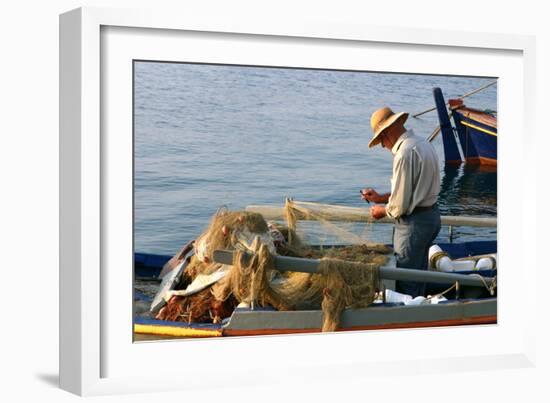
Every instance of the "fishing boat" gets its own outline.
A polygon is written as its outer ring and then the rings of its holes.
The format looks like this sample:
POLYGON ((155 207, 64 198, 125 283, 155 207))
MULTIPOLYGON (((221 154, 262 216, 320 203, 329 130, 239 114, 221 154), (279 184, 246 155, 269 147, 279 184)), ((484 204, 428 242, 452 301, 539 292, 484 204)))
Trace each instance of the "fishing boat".
MULTIPOLYGON (((450 272, 412 270, 395 268, 395 261, 392 254, 385 266, 380 268, 383 290, 381 299, 364 308, 343 310, 338 331, 366 330, 485 324, 495 324, 497 320, 497 299, 491 286, 496 287, 496 267, 450 272), (386 298, 394 281, 416 274, 427 283, 428 293, 437 294, 455 284, 454 291, 445 294, 446 298, 436 304, 430 303, 395 302, 386 298)), ((135 310, 134 323, 135 340, 141 340, 144 335, 175 338, 245 336, 302 333, 316 333, 321 331, 324 313, 320 310, 304 310, 278 311, 274 309, 250 306, 238 306, 231 315, 218 323, 187 323, 152 319, 146 310, 135 310)), ((459 243, 439 243, 439 248, 449 259, 458 260, 474 256, 486 256, 497 252, 497 241, 475 241, 459 243)), ((136 279, 160 283, 161 268, 173 257, 137 252, 134 256, 134 275, 136 279)), ((275 257, 276 269, 280 271, 290 270, 314 273, 319 262, 314 259, 301 259, 285 257, 275 257)), ((443 224, 455 226, 459 225, 492 227, 496 225, 496 220, 488 218, 471 218, 442 217, 443 224)), ((325 208, 327 219, 341 219, 343 215, 360 220, 366 220, 363 208, 325 208)), ((281 218, 282 213, 279 209, 268 206, 248 206, 247 211, 261 211, 264 217, 281 218)), ((215 261, 225 265, 233 263, 233 252, 220 250, 214 254, 215 261)), ((153 298, 135 290, 134 301, 145 307, 154 305, 153 298)))
POLYGON ((442 135, 446 164, 459 164, 463 162, 467 164, 493 167, 497 167, 497 118, 493 112, 480 110, 465 106, 462 98, 448 100, 449 114, 448 109, 440 88, 434 88, 433 93, 442 135), (454 123, 454 128, 448 117, 452 116, 454 123), (456 136, 460 145, 461 154, 457 145, 456 136))

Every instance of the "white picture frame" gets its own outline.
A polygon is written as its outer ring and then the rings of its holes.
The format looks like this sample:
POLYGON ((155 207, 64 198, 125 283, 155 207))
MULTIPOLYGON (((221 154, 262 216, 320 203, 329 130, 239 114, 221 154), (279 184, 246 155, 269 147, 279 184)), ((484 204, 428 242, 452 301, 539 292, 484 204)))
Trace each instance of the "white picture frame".
MULTIPOLYGON (((422 348, 407 353, 406 347, 388 355, 346 355, 346 349, 360 346, 365 335, 361 332, 315 336, 279 336, 242 339, 194 341, 187 357, 194 367, 180 367, 177 375, 170 376, 171 363, 167 353, 177 349, 172 342, 131 344, 131 332, 118 329, 117 315, 127 317, 126 305, 115 308, 106 279, 123 284, 124 277, 111 278, 112 271, 104 271, 114 258, 104 232, 106 227, 116 231, 127 232, 128 220, 113 224, 110 202, 111 182, 128 180, 127 165, 114 166, 109 159, 128 144, 121 134, 120 142, 103 137, 112 128, 105 121, 111 113, 112 100, 120 100, 115 107, 127 112, 128 90, 132 77, 114 82, 102 80, 106 61, 101 57, 116 56, 103 49, 122 44, 101 35, 114 27, 125 36, 144 34, 142 46, 147 49, 147 41, 179 41, 178 33, 193 33, 194 39, 216 33, 216 40, 233 37, 250 38, 257 44, 270 43, 283 48, 293 41, 307 48, 314 40, 337 51, 349 45, 373 45, 380 49, 395 48, 396 55, 387 57, 395 62, 401 52, 421 54, 432 52, 471 52, 473 60, 488 54, 512 55, 507 62, 503 57, 502 69, 508 62, 511 67, 499 84, 499 94, 513 94, 519 98, 499 103, 499 134, 504 140, 511 127, 521 132, 523 142, 515 148, 521 155, 521 168, 506 169, 509 149, 499 147, 503 175, 499 175, 499 237, 500 261, 511 266, 521 263, 520 278, 536 276, 536 255, 527 253, 521 260, 506 249, 515 242, 507 233, 520 234, 522 242, 516 242, 516 250, 528 251, 528 233, 534 233, 534 221, 525 219, 533 214, 532 208, 516 220, 511 217, 512 206, 501 183, 501 176, 514 177, 533 195, 535 176, 521 174, 534 169, 535 160, 530 158, 535 147, 532 141, 535 85, 535 40, 530 36, 349 25, 318 21, 272 21, 268 19, 215 20, 211 18, 145 10, 120 10, 97 8, 80 8, 60 16, 60 383, 62 388, 81 395, 160 391, 189 388, 266 383, 273 382, 272 374, 262 369, 262 360, 269 359, 271 371, 277 371, 276 382, 291 381, 297 376, 303 379, 322 379, 328 368, 336 371, 341 379, 351 374, 357 376, 425 371, 434 363, 440 371, 529 367, 534 364, 535 308, 536 293, 532 292, 522 301, 525 311, 504 308, 512 305, 511 276, 504 274, 499 279, 499 325, 490 327, 433 329, 432 344, 474 335, 501 338, 503 343, 484 354, 481 349, 467 353, 463 350, 429 353, 422 348), (200 357, 227 355, 234 362, 246 352, 247 362, 237 362, 236 373, 226 374, 200 363, 200 357), (148 367, 162 370, 154 375, 140 376, 130 370, 136 356, 148 367), (321 346, 329 351, 320 360, 313 352, 321 346), (281 357, 280 350, 290 346, 290 357, 281 357), (115 92, 106 109, 104 94, 115 92), (515 106, 519 115, 505 118, 515 106)), ((405 341, 425 338, 426 332, 419 334, 413 331, 372 332, 371 341, 393 346, 405 341)), ((421 69, 427 73, 437 72, 438 63, 411 60, 411 69, 421 69)), ((491 66, 456 66, 455 74, 489 70, 491 66)), ((126 133, 130 123, 123 117, 111 123, 126 133)), ((369 65, 372 70, 389 71, 388 61, 369 65)), ((176 354, 184 354, 192 342, 182 341, 176 354)), ((259 60, 261 53, 251 52, 249 61, 259 60)), ((127 209, 122 197, 118 208, 127 209)), ((126 74, 123 60, 123 68, 115 74, 126 74)), ((123 266, 128 257, 121 256, 123 266)))

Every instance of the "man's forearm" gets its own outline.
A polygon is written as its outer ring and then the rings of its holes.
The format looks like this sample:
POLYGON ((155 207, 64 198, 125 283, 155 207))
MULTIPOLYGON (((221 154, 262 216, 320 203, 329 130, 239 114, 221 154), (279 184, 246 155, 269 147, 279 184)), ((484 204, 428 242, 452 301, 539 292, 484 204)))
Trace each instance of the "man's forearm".
POLYGON ((391 193, 380 194, 376 201, 376 203, 387 203, 389 200, 390 195, 391 197, 391 193))

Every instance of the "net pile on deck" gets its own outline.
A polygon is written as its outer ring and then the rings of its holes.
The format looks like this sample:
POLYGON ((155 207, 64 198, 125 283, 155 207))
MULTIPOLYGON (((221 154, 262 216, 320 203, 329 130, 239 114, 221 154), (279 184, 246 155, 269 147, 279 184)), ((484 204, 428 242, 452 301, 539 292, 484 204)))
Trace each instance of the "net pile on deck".
POLYGON ((288 226, 282 226, 272 222, 268 223, 258 213, 221 211, 214 215, 208 228, 195 242, 195 253, 186 269, 181 283, 178 288, 185 288, 200 276, 218 274, 219 279, 204 289, 192 295, 172 297, 158 315, 157 319, 191 322, 218 322, 229 316, 238 305, 252 307, 272 307, 278 310, 323 309, 323 331, 332 331, 338 328, 340 315, 344 309, 354 307, 365 307, 373 302, 378 282, 378 268, 386 262, 386 255, 391 250, 383 245, 369 245, 361 244, 345 247, 316 250, 303 243, 296 233, 296 223, 291 218, 292 210, 288 207, 288 226), (274 269, 274 258, 277 254, 299 257, 320 258, 319 274, 292 272, 280 273, 274 269), (237 252, 232 266, 224 266, 213 262, 213 252, 218 249, 233 250, 237 252))

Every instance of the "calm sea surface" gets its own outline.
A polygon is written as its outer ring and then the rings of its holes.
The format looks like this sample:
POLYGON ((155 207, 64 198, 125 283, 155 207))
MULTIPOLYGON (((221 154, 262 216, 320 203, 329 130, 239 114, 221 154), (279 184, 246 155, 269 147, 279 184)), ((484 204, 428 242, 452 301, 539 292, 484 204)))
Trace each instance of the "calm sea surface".
MULTIPOLYGON (((369 186, 381 191, 389 191, 392 165, 391 153, 381 148, 368 149, 367 144, 372 134, 369 121, 371 112, 387 104, 395 111, 408 111, 413 114, 433 106, 432 87, 440 86, 446 98, 460 96, 487 83, 492 79, 439 76, 328 71, 137 62, 135 66, 135 225, 135 252, 171 254, 203 231, 212 215, 221 205, 233 210, 243 209, 250 204, 283 204, 286 196, 297 200, 363 207, 366 203, 359 198, 359 189, 369 186)), ((496 216, 496 173, 444 169, 442 144, 439 136, 433 143, 441 157, 442 189, 439 202, 442 214, 488 216, 496 216)), ((391 226, 356 225, 347 229, 373 241, 391 242, 391 226)), ((466 104, 481 109, 497 110, 497 89, 493 86, 466 99, 466 104)), ((432 112, 417 119, 410 117, 405 125, 426 138, 438 124, 436 113, 432 112)), ((496 231, 487 229, 455 228, 455 240, 496 239, 496 231)), ((331 242, 325 230, 310 224, 307 228, 310 241, 331 242)), ((438 240, 447 241, 448 231, 443 227, 438 240)))

